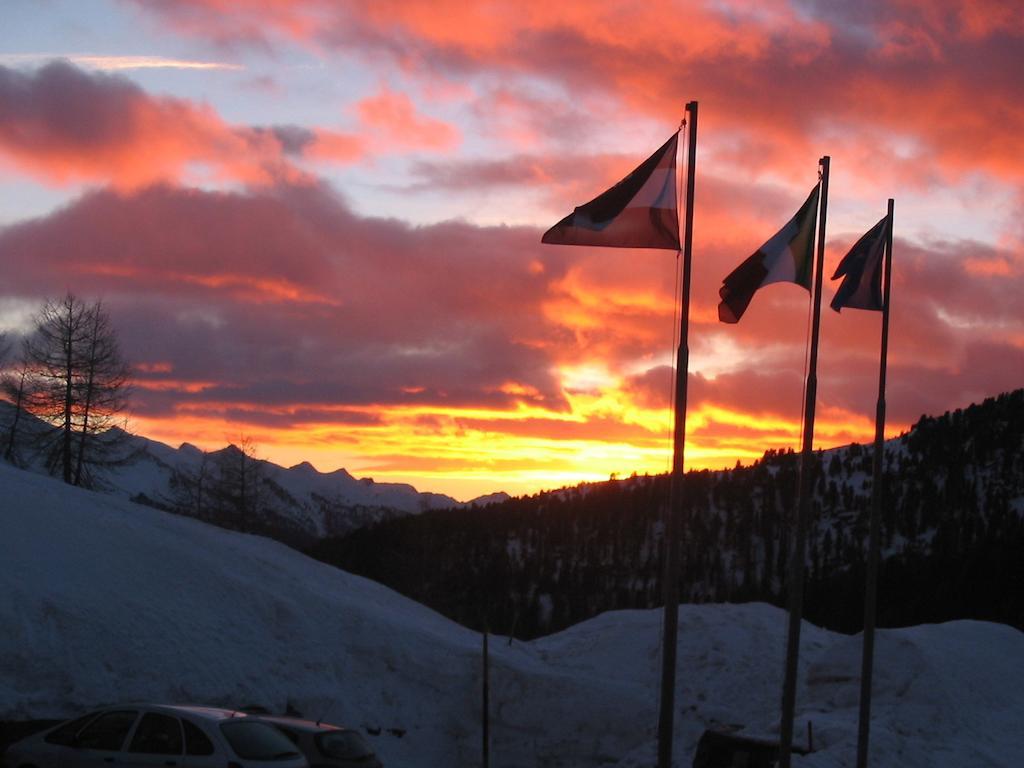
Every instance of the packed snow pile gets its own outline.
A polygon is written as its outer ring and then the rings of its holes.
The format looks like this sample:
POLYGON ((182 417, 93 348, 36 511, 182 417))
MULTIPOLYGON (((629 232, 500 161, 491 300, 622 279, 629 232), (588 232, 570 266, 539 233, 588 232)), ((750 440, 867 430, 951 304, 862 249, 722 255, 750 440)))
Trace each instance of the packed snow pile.
MULTIPOLYGON (((71 488, 52 479, 0 465, 0 623, 0 718, 58 717, 108 703, 140 700, 297 708, 307 715, 365 730, 387 766, 476 765, 480 752, 481 637, 379 585, 318 563, 268 539, 231 532, 114 497, 71 488)), ((662 625, 659 611, 610 612, 553 636, 524 644, 491 637, 491 764, 503 766, 647 766, 653 764, 662 625)), ((1020 765, 1024 749, 1024 634, 1003 625, 958 622, 879 633, 872 744, 873 766, 1020 765)), ((682 606, 677 695, 676 765, 688 766, 704 728, 741 726, 750 736, 776 737, 786 614, 765 604, 682 606)), ((815 753, 793 761, 798 766, 852 766, 855 752, 860 640, 804 625, 797 733, 813 721, 815 753)))

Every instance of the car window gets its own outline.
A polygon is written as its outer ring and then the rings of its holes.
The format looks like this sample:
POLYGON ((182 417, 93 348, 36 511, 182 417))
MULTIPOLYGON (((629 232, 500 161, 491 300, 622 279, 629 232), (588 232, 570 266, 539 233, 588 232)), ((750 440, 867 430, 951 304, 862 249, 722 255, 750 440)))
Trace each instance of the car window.
POLYGON ((249 760, 270 760, 291 758, 299 755, 294 746, 280 731, 264 723, 244 720, 222 723, 220 727, 234 752, 241 758, 249 760))
POLYGON ((323 754, 333 758, 348 760, 361 758, 373 754, 360 734, 354 731, 331 731, 319 734, 316 738, 317 744, 323 754))
POLYGON ((184 729, 186 748, 186 754, 196 756, 210 755, 214 753, 214 746, 207 735, 197 726, 187 720, 182 721, 184 729))
POLYGON ((73 742, 76 736, 84 727, 89 722, 97 716, 96 711, 67 722, 57 727, 43 738, 48 743, 68 746, 73 742))
POLYGON ((182 738, 181 727, 177 718, 159 713, 145 713, 141 719, 132 739, 129 751, 134 753, 172 755, 182 755, 182 738))
POLYGON ((299 741, 299 735, 293 731, 285 727, 275 723, 274 726, 290 740, 293 744, 298 745, 299 741))
POLYGON ((120 750, 132 725, 136 718, 138 712, 129 710, 105 712, 90 723, 80 732, 74 743, 76 747, 111 751, 120 750))

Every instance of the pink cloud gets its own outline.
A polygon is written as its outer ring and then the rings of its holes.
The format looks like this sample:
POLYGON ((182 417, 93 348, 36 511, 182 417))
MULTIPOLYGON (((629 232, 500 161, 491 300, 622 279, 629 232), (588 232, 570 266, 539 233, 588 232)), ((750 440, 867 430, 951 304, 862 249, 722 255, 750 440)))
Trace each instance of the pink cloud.
POLYGON ((393 150, 394 148, 443 150, 455 147, 460 139, 459 131, 448 123, 420 114, 407 94, 395 92, 385 87, 375 95, 362 100, 355 105, 355 110, 366 133, 374 136, 375 142, 379 147, 393 150))
POLYGON ((78 181, 112 181, 122 187, 137 187, 154 181, 180 178, 192 163, 206 163, 215 175, 260 184, 294 171, 283 157, 279 140, 270 132, 232 128, 210 108, 179 99, 152 97, 123 77, 99 73, 87 73, 66 63, 54 62, 31 74, 0 67, 0 152, 28 173, 59 184, 78 181))
MULTIPOLYGON (((705 136, 718 148, 762 146, 768 154, 736 151, 737 162, 790 176, 794 162, 824 153, 823 141, 835 147, 870 148, 878 164, 862 169, 866 176, 948 182, 978 171, 1015 183, 1024 175, 1018 144, 1024 125, 1022 82, 1017 73, 1024 29, 1015 11, 998 2, 819 4, 797 9, 790 3, 694 3, 681 12, 675 2, 651 2, 625 10, 620 4, 591 2, 491 4, 382 2, 359 6, 310 0, 295 3, 249 2, 226 11, 220 3, 194 0, 170 5, 143 2, 144 6, 178 29, 218 40, 250 41, 248 20, 266 18, 259 37, 269 47, 283 40, 312 47, 361 52, 374 62, 386 59, 429 78, 479 76, 517 83, 524 78, 561 89, 568 101, 590 101, 592 114, 601 98, 609 100, 608 121, 628 125, 639 116, 675 123, 687 97, 702 100, 705 136)), ((483 98, 502 110, 500 92, 483 98)), ((533 134, 528 129, 518 134, 528 142, 533 134)))
POLYGON ((325 128, 310 129, 296 126, 253 127, 229 125, 211 107, 176 98, 152 96, 123 76, 83 71, 65 62, 56 61, 30 74, 0 66, 0 152, 19 169, 56 185, 78 182, 108 182, 127 190, 158 182, 195 178, 197 164, 216 180, 268 185, 280 180, 298 180, 307 176, 301 161, 310 158, 348 164, 364 160, 370 147, 364 136, 325 128))
POLYGON ((84 295, 105 295, 124 332, 127 354, 145 366, 151 381, 203 382, 191 392, 151 387, 141 394, 143 415, 186 402, 322 404, 421 403, 511 405, 522 399, 562 408, 562 394, 552 374, 550 353, 534 343, 553 334, 539 310, 551 280, 562 272, 560 255, 543 252, 533 230, 477 227, 452 223, 417 229, 395 221, 356 217, 329 190, 314 186, 293 186, 246 193, 218 193, 157 186, 122 195, 108 190, 91 193, 53 215, 0 230, 0 255, 12 275, 5 294, 40 298, 64 283, 84 295), (530 269, 538 259, 546 265, 542 274, 530 269), (510 381, 523 385, 516 391, 505 386, 510 381))

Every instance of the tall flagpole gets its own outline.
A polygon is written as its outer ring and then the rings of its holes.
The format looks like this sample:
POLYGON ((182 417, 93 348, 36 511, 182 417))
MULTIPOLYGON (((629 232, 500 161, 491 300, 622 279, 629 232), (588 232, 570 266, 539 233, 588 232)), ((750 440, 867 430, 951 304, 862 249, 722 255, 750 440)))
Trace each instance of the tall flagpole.
POLYGON ((674 715, 674 703, 677 644, 679 564, 678 559, 678 530, 683 498, 684 461, 688 368, 688 325, 692 247, 692 234, 698 103, 692 100, 686 106, 688 117, 687 184, 686 188, 680 328, 676 365, 675 405, 673 442, 673 462, 669 500, 664 516, 666 559, 664 577, 664 605, 661 688, 658 730, 658 768, 671 768, 674 715))
POLYGON ((865 595, 865 607, 856 767, 867 768, 868 754, 875 626, 877 602, 877 585, 879 562, 879 535, 883 473, 884 435, 886 404, 885 399, 891 282, 894 200, 890 198, 888 202, 888 229, 885 246, 884 284, 879 381, 879 390, 876 409, 876 424, 874 448, 872 498, 869 533, 869 541, 865 595))
POLYGON ((799 482, 799 496, 795 540, 789 566, 790 593, 789 598, 789 618, 780 739, 779 768, 789 768, 791 759, 804 582, 804 573, 806 562, 806 539, 812 489, 811 485, 814 425, 817 381, 816 372, 820 323, 820 310, 823 272, 830 156, 820 158, 821 187, 817 250, 814 274, 813 311, 810 353, 805 393, 804 423, 799 482))

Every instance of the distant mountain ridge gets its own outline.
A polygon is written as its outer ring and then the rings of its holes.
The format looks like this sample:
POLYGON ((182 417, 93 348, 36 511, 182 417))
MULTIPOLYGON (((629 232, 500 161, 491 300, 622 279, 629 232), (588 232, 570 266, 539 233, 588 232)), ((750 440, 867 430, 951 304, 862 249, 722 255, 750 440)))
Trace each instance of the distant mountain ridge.
MULTIPOLYGON (((325 561, 376 580, 471 627, 532 637, 549 634, 607 610, 649 608, 663 603, 663 526, 659 510, 668 495, 667 476, 637 477, 585 485, 510 500, 490 507, 486 515, 469 515, 460 510, 437 510, 412 518, 385 521, 318 544, 311 552, 325 561)), ((885 443, 879 621, 885 627, 972 617, 1024 627, 1024 389, 936 417, 922 417, 909 432, 885 443)), ((685 502, 680 527, 682 573, 679 592, 683 603, 763 601, 786 605, 790 520, 796 499, 800 457, 795 453, 770 451, 751 466, 730 470, 689 472, 684 484, 685 502)), ((855 444, 814 453, 812 516, 808 539, 805 617, 827 628, 854 633, 862 627, 864 570, 872 480, 872 447, 855 444)))
MULTIPOLYGON (((295 546, 306 546, 323 537, 339 535, 372 522, 433 509, 481 506, 508 498, 507 494, 497 492, 465 503, 443 494, 417 491, 411 484, 378 482, 370 478, 356 478, 344 469, 323 473, 305 461, 289 468, 255 457, 252 451, 233 445, 208 453, 187 442, 176 448, 142 436, 123 433, 122 459, 103 469, 94 489, 169 511, 204 520, 229 529, 262 534, 295 546)), ((20 464, 29 470, 44 471, 42 459, 32 451, 33 437, 52 428, 22 412, 19 428, 21 435, 20 464)), ((12 421, 14 407, 0 400, 0 435, 12 421)))

